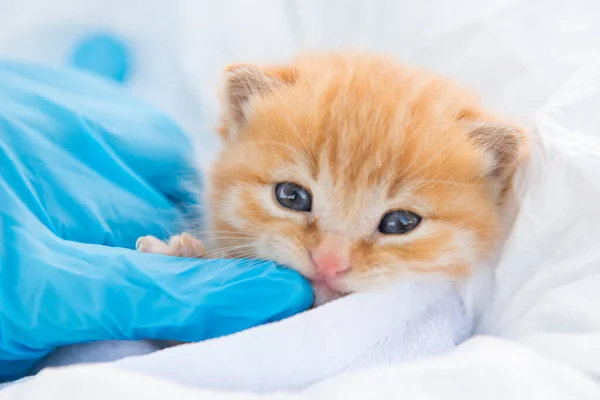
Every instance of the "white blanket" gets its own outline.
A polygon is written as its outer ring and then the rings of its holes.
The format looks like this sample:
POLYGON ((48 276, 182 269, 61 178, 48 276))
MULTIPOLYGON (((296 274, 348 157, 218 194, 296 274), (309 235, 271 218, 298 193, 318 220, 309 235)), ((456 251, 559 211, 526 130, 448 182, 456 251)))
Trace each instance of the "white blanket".
POLYGON ((125 359, 115 364, 119 367, 146 373, 198 387, 231 390, 248 390, 256 392, 269 392, 300 389, 346 370, 396 364, 450 352, 471 333, 470 319, 466 317, 459 297, 449 286, 431 284, 427 285, 403 284, 384 291, 352 295, 280 322, 247 330, 238 334, 201 343, 185 345, 161 351, 147 356, 125 359))
POLYGON ((273 399, 358 398, 461 399, 600 399, 600 245, 600 103, 600 62, 589 66, 569 81, 538 116, 537 124, 540 135, 532 141, 531 160, 517 184, 521 202, 521 209, 496 270, 495 300, 488 310, 487 330, 499 337, 472 338, 449 354, 416 362, 360 371, 349 371, 290 395, 210 392, 198 390, 144 374, 134 373, 113 365, 78 367, 44 372, 29 382, 0 391, 0 398, 93 399, 165 398, 249 399, 256 398, 273 399))
POLYGON ((261 394, 248 392, 231 392, 203 390, 167 380, 103 365, 75 367, 63 370, 46 370, 28 384, 11 387, 0 393, 0 400, 54 399, 69 400, 128 400, 132 399, 159 400, 171 399, 186 400, 326 400, 334 399, 421 400, 441 399, 446 400, 598 400, 600 392, 595 382, 571 367, 549 360, 522 346, 498 339, 486 338, 476 338, 467 342, 449 355, 416 363, 345 373, 296 393, 261 394))

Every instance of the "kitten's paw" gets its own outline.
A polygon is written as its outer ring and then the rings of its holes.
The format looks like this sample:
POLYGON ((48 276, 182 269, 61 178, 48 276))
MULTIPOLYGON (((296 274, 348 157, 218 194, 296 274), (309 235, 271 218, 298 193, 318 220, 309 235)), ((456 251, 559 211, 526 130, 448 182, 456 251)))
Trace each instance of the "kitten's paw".
POLYGON ((141 252, 155 254, 159 254, 179 257, 194 258, 203 258, 206 254, 206 250, 201 240, 198 239, 187 233, 173 236, 166 242, 160 240, 152 236, 146 236, 139 238, 136 244, 136 249, 141 252))
POLYGON ((169 247, 172 254, 171 255, 182 257, 191 258, 201 258, 205 257, 206 253, 206 249, 201 240, 198 239, 187 233, 182 233, 181 235, 177 235, 172 237, 169 241, 168 247, 169 247))
POLYGON ((168 245, 164 242, 153 236, 145 236, 139 238, 136 243, 136 250, 144 253, 159 254, 167 254, 168 250, 168 245))

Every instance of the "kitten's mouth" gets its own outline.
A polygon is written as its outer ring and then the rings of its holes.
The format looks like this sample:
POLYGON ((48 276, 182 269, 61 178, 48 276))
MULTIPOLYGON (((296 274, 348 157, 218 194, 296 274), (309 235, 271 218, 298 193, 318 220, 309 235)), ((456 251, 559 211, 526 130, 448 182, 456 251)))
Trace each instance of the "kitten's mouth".
POLYGON ((328 281, 322 280, 316 279, 318 280, 312 280, 311 283, 314 293, 314 300, 313 307, 318 306, 331 301, 341 298, 347 294, 333 287, 328 281))

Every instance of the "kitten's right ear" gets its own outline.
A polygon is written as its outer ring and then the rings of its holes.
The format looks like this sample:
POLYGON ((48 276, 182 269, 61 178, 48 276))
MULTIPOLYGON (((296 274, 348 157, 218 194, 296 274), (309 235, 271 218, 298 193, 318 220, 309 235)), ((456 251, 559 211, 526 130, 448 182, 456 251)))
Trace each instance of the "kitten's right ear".
POLYGON ((287 84, 293 83, 294 77, 294 71, 290 68, 284 68, 262 69, 253 65, 238 64, 228 67, 225 72, 225 80, 222 93, 224 110, 225 126, 221 133, 225 140, 237 140, 241 131, 247 122, 252 109, 252 102, 258 98, 263 96, 287 84))

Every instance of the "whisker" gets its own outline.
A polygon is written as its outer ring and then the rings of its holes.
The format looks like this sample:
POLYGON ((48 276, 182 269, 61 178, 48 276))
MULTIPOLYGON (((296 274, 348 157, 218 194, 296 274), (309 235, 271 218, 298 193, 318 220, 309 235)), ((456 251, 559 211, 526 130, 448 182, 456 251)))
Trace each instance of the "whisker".
POLYGON ((253 245, 241 245, 239 246, 230 246, 217 249, 209 251, 206 252, 204 256, 207 258, 219 258, 215 255, 221 254, 225 255, 228 253, 232 253, 236 251, 237 250, 250 249, 255 252, 255 246, 253 245))

